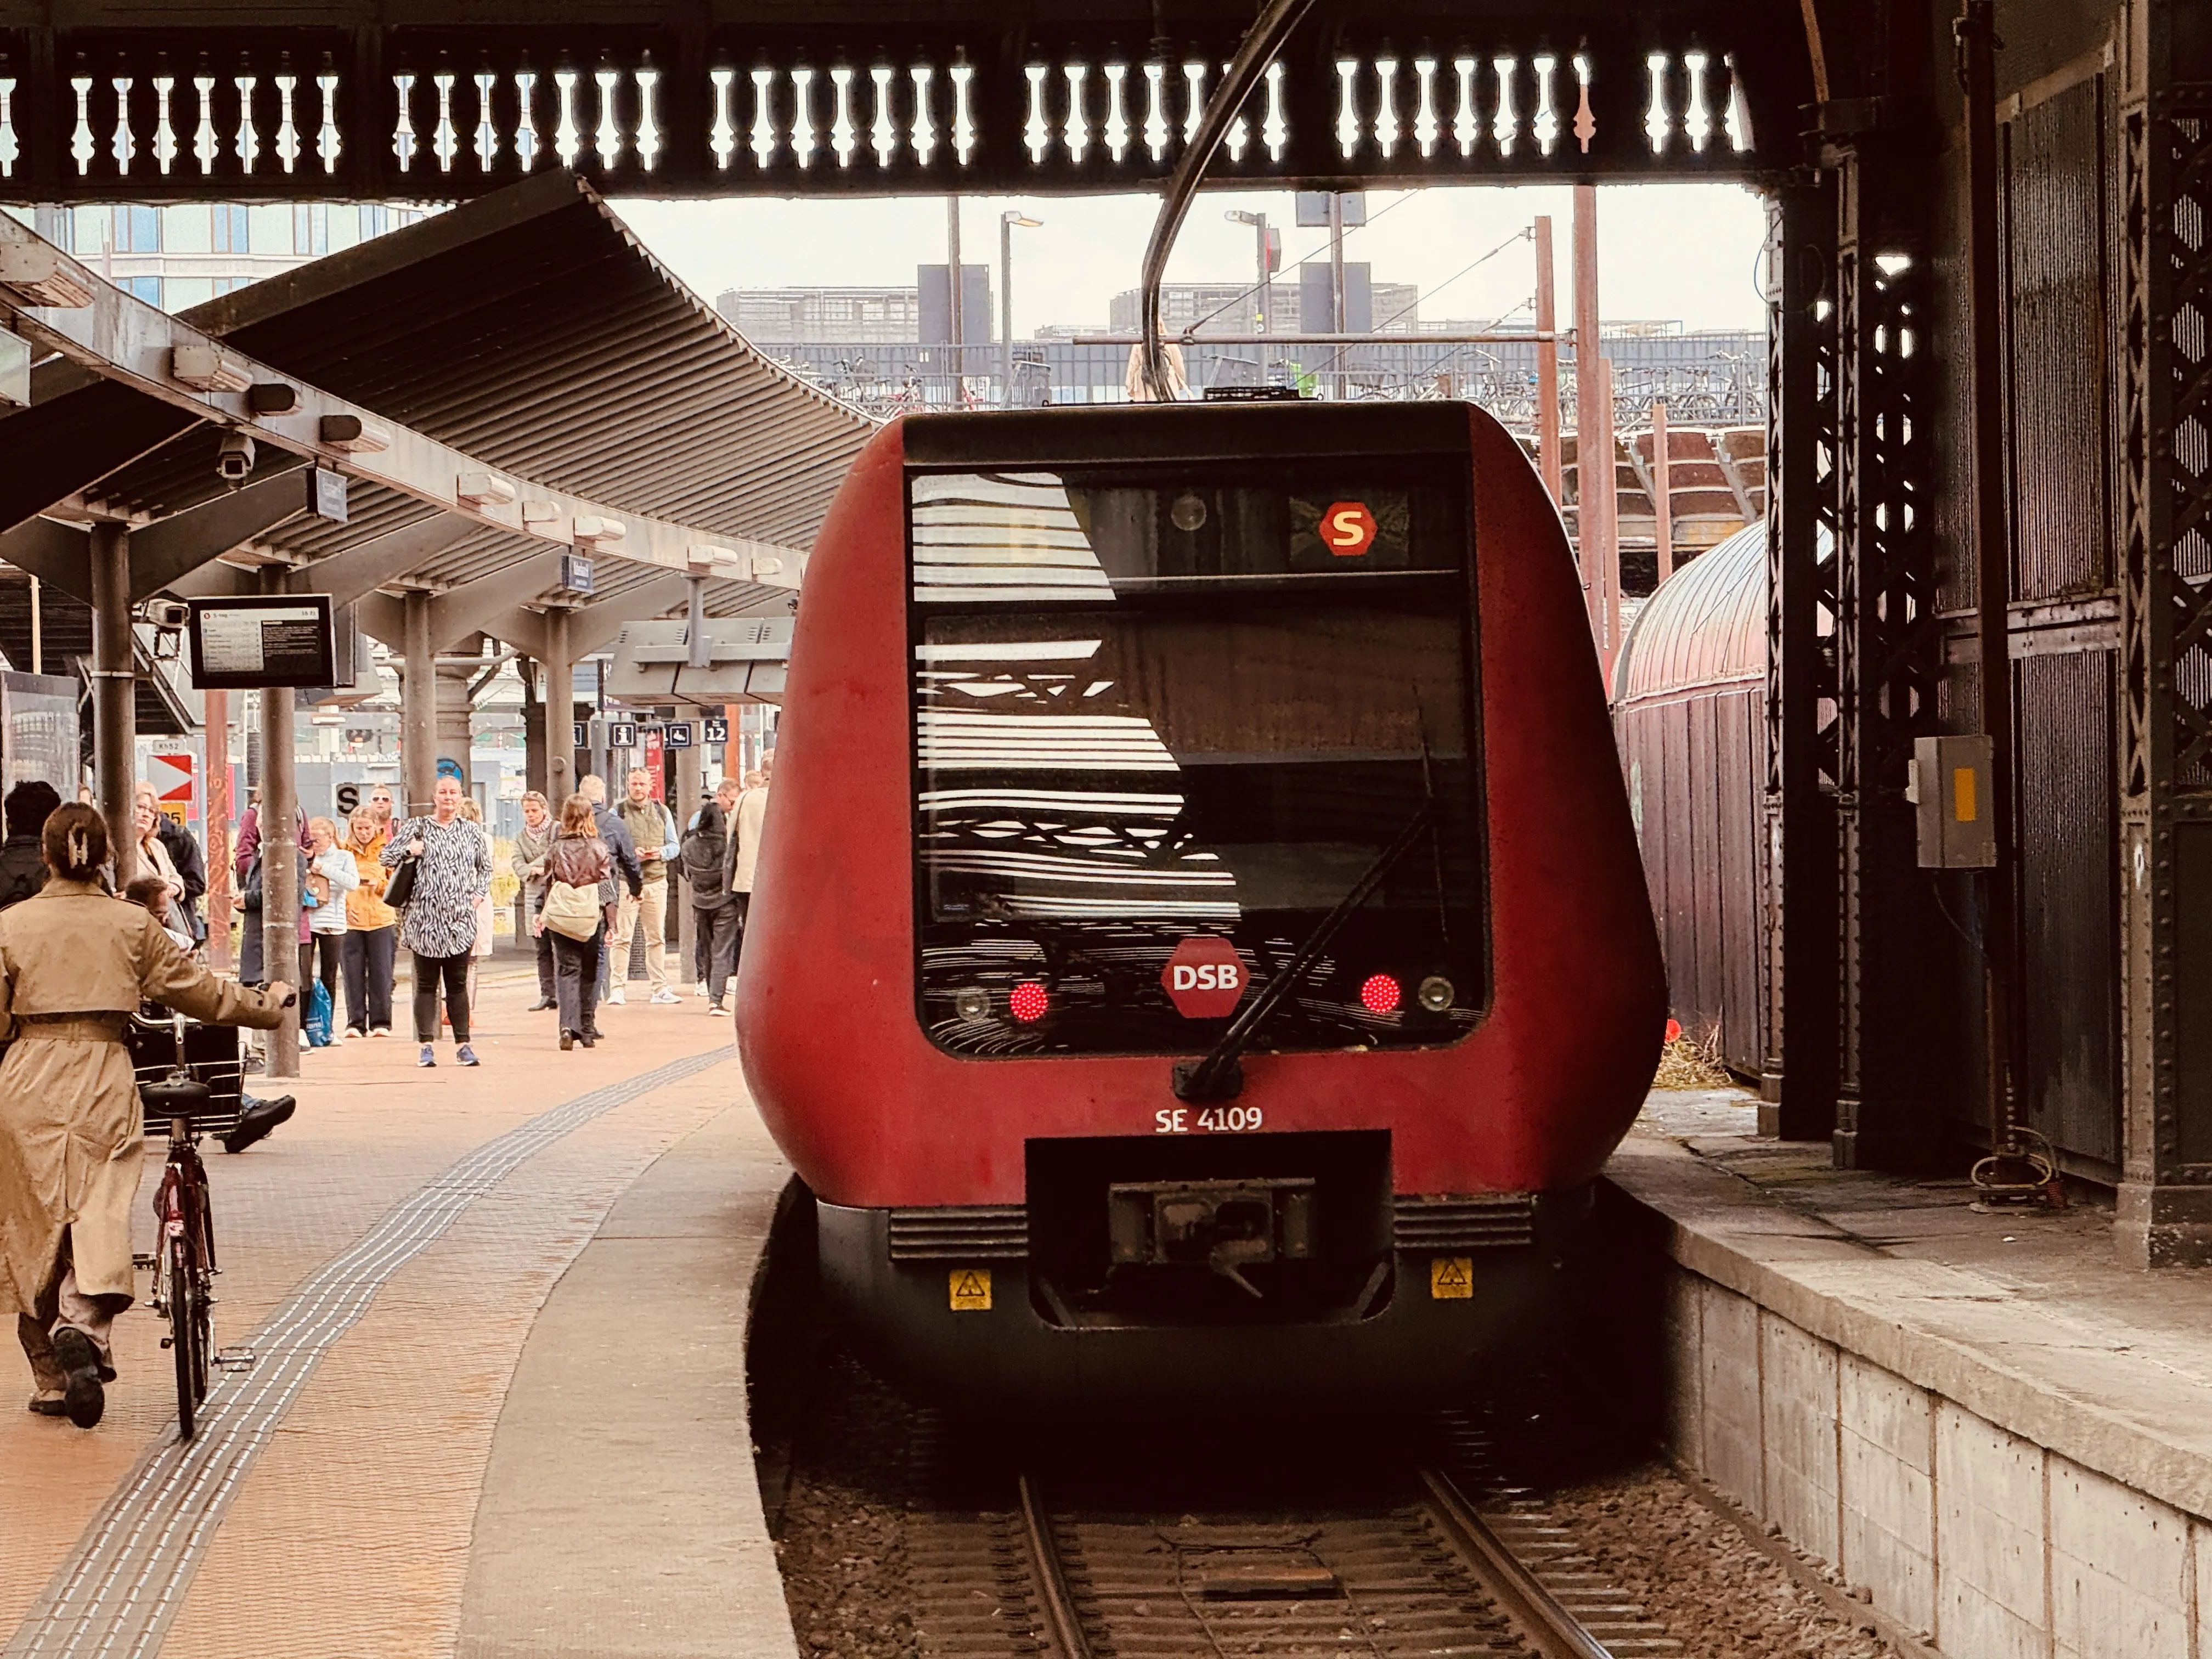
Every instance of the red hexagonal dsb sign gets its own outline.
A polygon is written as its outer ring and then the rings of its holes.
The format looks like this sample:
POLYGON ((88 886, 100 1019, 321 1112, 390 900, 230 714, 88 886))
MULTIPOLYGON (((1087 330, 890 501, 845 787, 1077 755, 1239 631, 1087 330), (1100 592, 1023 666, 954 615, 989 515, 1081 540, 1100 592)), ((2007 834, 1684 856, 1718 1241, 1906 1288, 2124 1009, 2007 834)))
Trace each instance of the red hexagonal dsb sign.
POLYGON ((1224 1018, 1232 1012, 1244 993, 1247 977, 1243 964, 1232 942, 1218 936, 1200 935, 1184 939, 1174 950, 1162 972, 1162 983, 1180 1014, 1188 1018, 1224 1018))

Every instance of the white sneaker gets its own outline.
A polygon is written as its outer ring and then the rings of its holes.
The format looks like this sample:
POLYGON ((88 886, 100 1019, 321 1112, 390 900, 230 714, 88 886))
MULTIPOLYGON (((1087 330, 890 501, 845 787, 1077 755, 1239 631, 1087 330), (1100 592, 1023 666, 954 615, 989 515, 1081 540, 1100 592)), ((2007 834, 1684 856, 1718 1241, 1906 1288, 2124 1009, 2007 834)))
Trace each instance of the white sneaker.
POLYGON ((605 1000, 610 1006, 624 1006, 626 1002, 625 988, 619 986, 616 986, 611 989, 605 1000))
POLYGON ((654 992, 650 999, 651 1004, 665 1006, 677 1005, 681 1000, 677 994, 666 987, 663 987, 654 992))
POLYGON ((703 983, 696 987, 693 994, 696 997, 703 999, 708 998, 709 994, 706 987, 703 983))

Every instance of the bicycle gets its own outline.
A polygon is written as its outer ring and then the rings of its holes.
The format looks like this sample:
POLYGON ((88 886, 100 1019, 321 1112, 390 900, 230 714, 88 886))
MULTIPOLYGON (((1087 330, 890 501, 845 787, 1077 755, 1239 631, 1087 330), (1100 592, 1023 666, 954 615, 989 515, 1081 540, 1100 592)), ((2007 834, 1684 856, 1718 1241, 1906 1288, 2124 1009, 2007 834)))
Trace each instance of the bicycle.
POLYGON ((177 1388, 179 1439, 193 1439, 200 1408, 208 1395, 210 1370, 250 1370, 256 1358, 251 1349, 216 1350, 213 1334, 214 1278, 219 1274, 208 1177, 196 1147, 201 1136, 196 1120, 209 1116, 215 1102, 210 1084, 194 1076, 186 1054, 186 1017, 174 1012, 165 1021, 133 1015, 134 1023, 145 1030, 169 1030, 174 1037, 174 1066, 166 1077, 139 1085, 143 1115, 168 1123, 169 1142, 164 1173, 153 1204, 158 1229, 155 1252, 134 1256, 135 1264, 153 1272, 151 1306, 170 1328, 161 1346, 173 1353, 177 1388))

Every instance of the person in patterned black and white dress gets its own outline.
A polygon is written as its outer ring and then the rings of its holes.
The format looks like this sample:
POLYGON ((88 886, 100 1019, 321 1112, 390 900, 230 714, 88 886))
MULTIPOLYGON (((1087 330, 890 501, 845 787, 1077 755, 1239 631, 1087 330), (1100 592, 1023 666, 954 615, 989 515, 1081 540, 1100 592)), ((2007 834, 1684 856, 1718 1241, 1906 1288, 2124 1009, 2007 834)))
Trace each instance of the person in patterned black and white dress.
POLYGON ((481 828, 460 815, 463 789, 459 778, 441 775, 434 789, 434 815, 410 818, 397 828, 380 861, 394 868, 410 858, 418 861, 412 893, 403 912, 399 941, 412 953, 415 975, 414 1013, 422 1066, 434 1066, 439 1026, 439 994, 441 983, 459 1065, 479 1064, 470 1043, 468 969, 477 929, 477 901, 488 892, 492 869, 491 844, 481 828))

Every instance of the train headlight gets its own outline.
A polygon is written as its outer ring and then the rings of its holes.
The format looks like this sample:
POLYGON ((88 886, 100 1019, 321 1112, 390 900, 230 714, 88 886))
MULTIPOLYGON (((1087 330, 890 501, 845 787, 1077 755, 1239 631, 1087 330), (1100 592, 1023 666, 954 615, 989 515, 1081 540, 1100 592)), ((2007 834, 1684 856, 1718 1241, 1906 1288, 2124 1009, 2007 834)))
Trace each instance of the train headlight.
POLYGON ((1208 516, 1208 508, 1203 498, 1194 493, 1185 492, 1174 501, 1170 510, 1170 520, 1176 528, 1186 532, 1194 532, 1204 526, 1208 516))
POLYGON ((988 993, 978 988, 968 988, 957 992, 953 1000, 954 1012, 963 1021, 979 1021, 988 1017, 990 1003, 988 993))
POLYGON ((1447 1012, 1453 1005, 1455 994, 1455 988, 1449 980, 1441 975, 1431 975, 1422 981, 1418 988, 1418 1000, 1424 1009, 1433 1013, 1447 1012))

